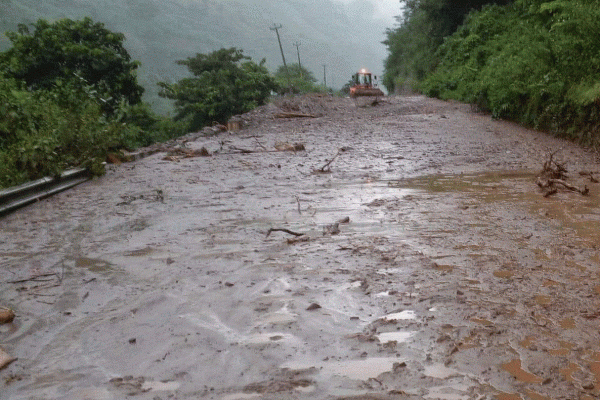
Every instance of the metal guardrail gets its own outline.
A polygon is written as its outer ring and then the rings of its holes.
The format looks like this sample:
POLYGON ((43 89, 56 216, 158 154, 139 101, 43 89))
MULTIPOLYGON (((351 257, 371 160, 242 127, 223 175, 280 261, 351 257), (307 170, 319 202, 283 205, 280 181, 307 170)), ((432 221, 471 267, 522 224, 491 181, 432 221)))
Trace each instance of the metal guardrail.
POLYGON ((0 190, 0 217, 15 210, 73 187, 90 179, 88 171, 84 169, 73 169, 64 172, 60 177, 55 178, 47 177, 43 178, 4 190, 0 190))

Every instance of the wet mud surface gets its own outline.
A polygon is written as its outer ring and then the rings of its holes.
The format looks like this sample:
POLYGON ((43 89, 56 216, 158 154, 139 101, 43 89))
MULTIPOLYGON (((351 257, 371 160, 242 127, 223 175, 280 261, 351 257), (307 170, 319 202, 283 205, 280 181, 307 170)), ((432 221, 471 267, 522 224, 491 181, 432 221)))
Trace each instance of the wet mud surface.
POLYGON ((417 97, 391 98, 375 107, 356 107, 350 99, 312 98, 279 107, 314 114, 317 118, 272 118, 281 109, 273 105, 247 115, 245 129, 186 142, 187 150, 208 149, 211 157, 165 158, 164 151, 131 163, 110 166, 107 175, 0 219, 0 305, 16 310, 14 322, 0 326, 0 346, 17 360, 0 371, 0 397, 10 399, 392 399, 597 399, 600 395, 600 211, 600 186, 578 172, 600 172, 596 155, 565 142, 472 112, 467 106, 417 97), (590 187, 588 197, 564 189, 546 199, 534 181, 549 153, 560 149, 556 156, 566 163, 570 184, 590 187), (284 143, 304 145, 305 151, 273 151, 284 143))

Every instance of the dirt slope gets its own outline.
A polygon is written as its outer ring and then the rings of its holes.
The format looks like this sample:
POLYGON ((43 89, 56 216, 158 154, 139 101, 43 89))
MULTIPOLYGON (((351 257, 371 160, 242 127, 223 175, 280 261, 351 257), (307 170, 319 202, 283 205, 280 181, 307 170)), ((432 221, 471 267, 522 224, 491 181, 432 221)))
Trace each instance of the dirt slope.
POLYGON ((185 143, 134 162, 112 166, 106 176, 12 214, 0 221, 0 305, 12 308, 18 314, 12 323, 0 325, 0 346, 17 360, 0 371, 0 397, 14 399, 217 399, 596 399, 600 394, 599 186, 591 180, 600 171, 595 155, 568 143, 472 112, 466 106, 418 97, 391 98, 375 107, 358 107, 349 99, 314 97, 280 101, 244 116, 245 126, 241 131, 208 137, 191 135, 185 143), (569 170, 567 183, 591 190, 587 196, 561 188, 548 198, 534 181, 549 153, 562 149, 553 156, 569 170), (283 112, 311 114, 317 118, 275 118, 283 112))

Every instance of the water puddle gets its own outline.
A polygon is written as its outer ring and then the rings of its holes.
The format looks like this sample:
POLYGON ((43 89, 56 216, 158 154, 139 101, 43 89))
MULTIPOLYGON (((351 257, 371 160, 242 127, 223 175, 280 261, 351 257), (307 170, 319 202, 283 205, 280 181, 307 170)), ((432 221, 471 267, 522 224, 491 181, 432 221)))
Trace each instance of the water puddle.
POLYGON ((381 343, 388 343, 392 342, 403 343, 408 342, 410 338, 412 338, 416 333, 412 331, 399 331, 397 332, 386 332, 377 334, 376 336, 381 343))
POLYGON ((175 391, 180 387, 180 383, 171 381, 170 382, 150 381, 145 381, 142 385, 142 390, 147 391, 175 391))
POLYGON ((514 272, 507 270, 497 270, 493 272, 493 275, 498 278, 505 279, 509 279, 513 277, 514 276, 514 272))
POLYGON ((275 343, 280 343, 294 341, 296 340, 295 336, 285 333, 274 332, 272 333, 266 333, 251 335, 243 339, 241 343, 248 345, 261 345, 275 343))
POLYGON ((502 365, 502 369, 512 375, 516 380, 526 383, 540 384, 543 380, 539 377, 533 374, 522 369, 520 359, 515 359, 502 365))
POLYGON ((470 397, 467 392, 469 388, 469 386, 462 384, 453 385, 441 386, 430 388, 428 394, 424 397, 425 399, 446 400, 469 400, 470 397))
POLYGON ((530 400, 553 400, 549 397, 548 397, 541 395, 540 394, 529 389, 525 389, 525 391, 527 395, 530 400))
POLYGON ((225 396, 220 399, 222 400, 242 400, 253 399, 262 397, 262 395, 258 393, 232 393, 234 394, 225 395, 225 396))
POLYGON ((91 272, 101 273, 105 272, 109 272, 113 270, 112 264, 100 259, 95 259, 82 257, 75 260, 75 268, 83 268, 87 269, 91 272))
POLYGON ((425 366, 424 374, 429 377, 440 379, 445 379, 449 378, 453 376, 460 375, 458 371, 454 369, 449 368, 442 364, 433 364, 435 365, 425 366))
POLYGON ((405 360, 394 357, 381 357, 379 358, 369 358, 358 360, 336 361, 331 361, 315 364, 310 364, 291 362, 282 364, 281 368, 293 370, 303 370, 318 369, 325 379, 334 376, 338 376, 348 378, 354 380, 361 380, 365 381, 371 378, 375 378, 384 373, 392 371, 395 364, 405 360))
POLYGON ((420 190, 435 194, 440 193, 465 193, 475 197, 480 201, 488 204, 502 202, 514 204, 522 204, 530 210, 531 214, 553 219, 557 221, 564 227, 573 231, 582 239, 592 244, 600 244, 600 237, 598 233, 600 226, 600 217, 597 211, 600 207, 600 185, 589 185, 590 193, 587 197, 572 193, 567 193, 560 197, 545 198, 538 191, 534 181, 538 172, 522 171, 508 172, 492 172, 477 174, 443 175, 433 175, 406 180, 396 181, 392 186, 420 190))
POLYGON ((382 319, 389 321, 408 320, 414 320, 416 319, 416 315, 414 311, 410 310, 404 310, 404 311, 397 313, 389 314, 383 317, 382 319))
POLYGON ((573 377, 573 373, 574 374, 581 371, 581 367, 580 366, 576 364, 571 362, 567 367, 563 368, 562 367, 559 371, 566 381, 573 383, 579 382, 573 377))

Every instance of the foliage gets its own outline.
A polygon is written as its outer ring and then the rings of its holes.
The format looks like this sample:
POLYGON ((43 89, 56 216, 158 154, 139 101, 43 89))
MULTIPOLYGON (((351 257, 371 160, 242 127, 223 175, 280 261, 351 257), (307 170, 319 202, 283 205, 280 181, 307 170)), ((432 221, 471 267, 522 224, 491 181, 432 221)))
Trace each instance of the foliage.
POLYGON ((296 94, 303 93, 315 93, 324 92, 325 88, 321 85, 317 84, 318 81, 313 74, 313 73, 296 63, 287 65, 287 72, 285 66, 280 66, 275 73, 274 77, 279 89, 278 93, 281 94, 288 92, 291 86, 291 92, 296 94))
POLYGON ((600 32, 600 2, 596 0, 554 0, 550 1, 532 0, 516 0, 513 5, 502 7, 487 7, 469 16, 465 24, 440 47, 437 55, 441 60, 436 70, 423 81, 420 87, 426 94, 447 99, 451 98, 478 104, 482 109, 490 111, 495 117, 511 119, 537 128, 564 133, 570 137, 588 143, 599 142, 600 119, 600 43, 597 39, 600 32))
POLYGON ((0 159, 0 188, 18 184, 32 179, 59 174, 68 167, 85 167, 98 176, 104 172, 103 163, 108 152, 121 149, 130 149, 179 136, 186 132, 184 125, 153 113, 147 104, 140 102, 142 88, 137 85, 134 71, 139 63, 131 62, 121 43, 124 37, 120 34, 114 34, 88 19, 81 21, 62 20, 51 25, 42 20, 34 24, 36 31, 31 36, 25 26, 21 26, 19 33, 8 33, 15 46, 0 55, 0 159))
POLYGON ((487 3, 506 4, 511 0, 410 0, 405 3, 404 14, 399 18, 400 26, 386 31, 387 39, 383 42, 388 48, 388 56, 384 63, 385 73, 382 82, 390 93, 407 87, 411 88, 436 68, 439 58, 435 52, 443 42, 444 38, 453 33, 462 23, 467 14, 473 9, 478 9, 487 3))
POLYGON ((243 51, 235 48, 217 50, 208 54, 198 54, 185 60, 176 61, 178 64, 186 66, 193 76, 182 79, 173 85, 161 81, 158 85, 162 88, 160 95, 169 99, 175 100, 176 120, 187 122, 189 130, 195 130, 214 122, 224 122, 232 116, 249 111, 257 106, 265 104, 272 91, 277 89, 277 84, 264 65, 265 59, 259 64, 254 63, 250 58, 243 55, 243 51))
POLYGON ((120 146, 124 138, 138 131, 137 128, 106 120, 99 105, 67 85, 60 86, 53 91, 27 91, 14 79, 1 77, 0 82, 0 187, 6 187, 44 176, 58 174, 68 167, 77 166, 85 167, 97 173, 102 173, 101 163, 105 160, 107 151, 120 146))
POLYGON ((0 55, 0 66, 5 70, 6 76, 24 81, 30 90, 51 90, 57 82, 75 81, 90 86, 106 112, 114 112, 122 102, 136 104, 140 102, 143 88, 138 85, 135 72, 140 63, 132 60, 123 45, 124 35, 107 30, 102 23, 94 23, 89 17, 79 21, 64 19, 51 23, 41 19, 32 25, 33 31, 23 24, 19 25, 18 32, 8 32, 7 35, 12 43, 12 48, 0 55))

